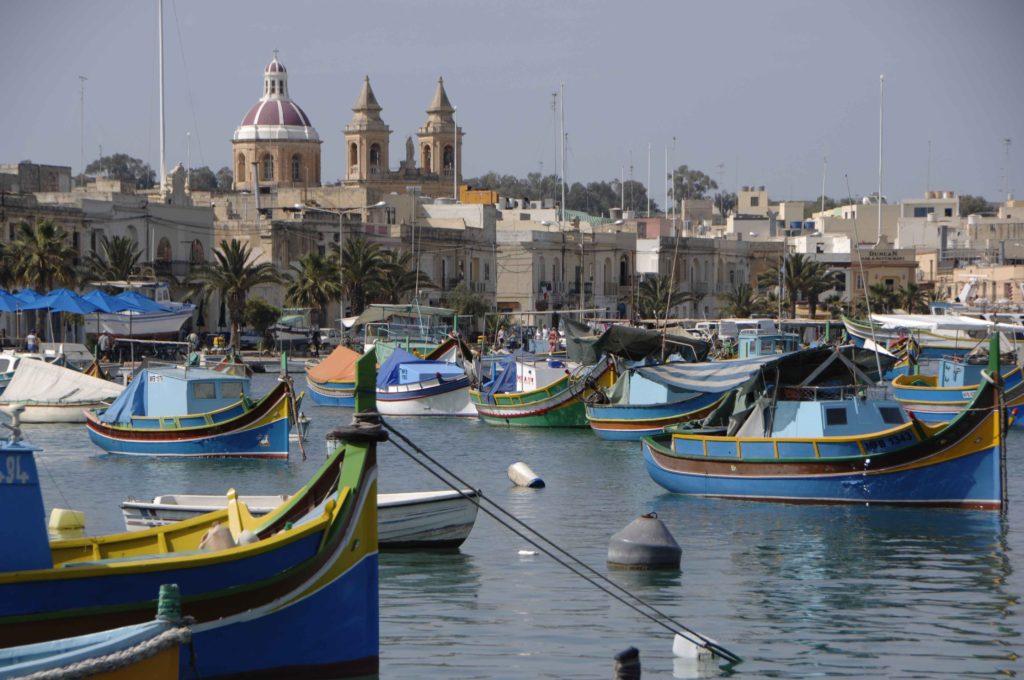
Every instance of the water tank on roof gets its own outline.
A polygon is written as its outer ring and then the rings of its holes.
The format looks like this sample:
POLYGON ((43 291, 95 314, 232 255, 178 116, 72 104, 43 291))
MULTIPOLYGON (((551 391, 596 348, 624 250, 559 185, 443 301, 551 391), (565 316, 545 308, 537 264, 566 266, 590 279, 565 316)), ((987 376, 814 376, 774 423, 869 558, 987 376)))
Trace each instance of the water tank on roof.
POLYGON ((928 199, 933 199, 937 198, 937 192, 933 191, 926 191, 925 194, 925 198, 928 199))
POLYGON ((948 199, 953 199, 954 197, 954 192, 952 191, 945 191, 943 194, 943 198, 948 199))

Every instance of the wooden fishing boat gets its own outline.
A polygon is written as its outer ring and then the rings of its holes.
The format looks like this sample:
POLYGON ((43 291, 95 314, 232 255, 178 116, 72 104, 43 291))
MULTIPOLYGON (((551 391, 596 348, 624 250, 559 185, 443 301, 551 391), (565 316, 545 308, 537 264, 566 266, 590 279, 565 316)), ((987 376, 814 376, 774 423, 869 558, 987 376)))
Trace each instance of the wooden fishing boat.
POLYGON ((151 368, 141 370, 126 390, 109 408, 92 410, 86 414, 86 423, 91 441, 104 451, 117 454, 186 457, 230 457, 287 459, 289 454, 289 429, 297 410, 291 382, 287 379, 279 381, 271 391, 254 403, 247 397, 249 378, 205 369, 171 367, 151 368))
MULTIPOLYGON (((335 450, 306 485, 266 517, 254 518, 236 498, 221 512, 149 530, 48 543, 42 499, 31 447, 21 443, 8 444, 2 451, 5 470, 13 471, 16 483, 0 486, 0 511, 11 520, 5 523, 6 550, 0 555, 0 642, 8 646, 100 631, 149 620, 159 584, 178 583, 182 596, 182 609, 195 619, 190 648, 181 654, 182 666, 196 677, 238 676, 253 677, 348 677, 378 672, 378 607, 376 485, 376 443, 386 438, 381 428, 369 423, 336 433, 346 441, 335 450)), ((374 384, 373 358, 360 360, 359 383, 374 384)), ((357 410, 374 411, 372 391, 362 392, 357 410)))
MULTIPOLYGON (((898 376, 892 380, 894 397, 910 413, 920 420, 929 423, 942 423, 951 420, 964 409, 974 396, 982 379, 981 374, 986 365, 972 362, 969 356, 967 361, 940 359, 936 375, 928 375, 912 373, 898 376)), ((1003 388, 1005 392, 1005 402, 1008 413, 1013 419, 1013 425, 1019 427, 1024 426, 1024 418, 1017 418, 1019 407, 1024 404, 1024 380, 1019 366, 1003 373, 1003 388)))
MULTIPOLYGON (((930 426, 910 418, 896 400, 869 399, 862 385, 850 390, 842 386, 809 387, 776 380, 769 390, 749 384, 730 394, 730 404, 706 420, 704 430, 682 430, 643 440, 642 447, 647 469, 653 480, 671 492, 710 497, 798 502, 907 504, 997 509, 1004 503, 1002 437, 999 391, 986 376, 967 409, 945 426, 930 426)), ((802 372, 819 370, 813 365, 802 372)))
POLYGON ((305 370, 307 383, 312 400, 318 405, 352 407, 355 401, 355 364, 361 355, 357 352, 339 344, 325 359, 316 363, 308 363, 305 370))
POLYGON ((86 420, 84 409, 103 407, 112 402, 123 390, 123 386, 50 362, 21 357, 17 362, 14 376, 4 390, 0 404, 7 406, 17 405, 25 407, 20 421, 28 423, 80 423, 86 420))
MULTIPOLYGON (((871 323, 842 317, 845 328, 852 342, 859 347, 872 347, 876 345, 887 348, 891 345, 897 349, 901 343, 912 339, 918 347, 921 358, 934 359, 952 356, 963 356, 985 344, 994 324, 981 319, 960 316, 904 315, 889 315, 873 314, 871 323)), ((1005 324, 996 324, 997 330, 1014 333, 1024 328, 1005 324)))
POLYGON ((459 416, 474 417, 478 414, 469 397, 470 379, 464 367, 466 362, 471 361, 467 347, 463 356, 461 343, 456 338, 450 338, 421 358, 399 348, 393 349, 379 367, 377 382, 377 405, 380 412, 387 415, 418 416, 459 416))
POLYGON ((606 357, 591 366, 551 359, 524 359, 510 355, 491 362, 489 366, 492 374, 483 376, 480 389, 469 389, 470 399, 481 419, 488 424, 521 427, 587 427, 585 401, 596 389, 609 387, 614 380, 612 364, 606 357))
POLYGON ((596 393, 586 402, 586 417, 591 428, 601 439, 634 441, 664 432, 667 428, 701 419, 707 416, 728 392, 748 380, 751 374, 779 356, 797 349, 797 337, 793 334, 752 330, 739 335, 739 359, 697 363, 675 362, 630 368, 624 371, 610 389, 596 393))
POLYGON ((39 678, 80 677, 114 680, 129 678, 145 678, 149 680, 178 680, 180 673, 180 658, 191 639, 191 629, 180 615, 180 598, 174 586, 161 587, 157 618, 150 622, 119 627, 111 630, 25 645, 0 649, 0 677, 9 678, 30 676, 39 678))
MULTIPOLYGON (((378 543, 381 550, 412 549, 447 549, 459 547, 468 537, 474 525, 478 509, 477 492, 472 489, 378 494, 378 543)), ((165 494, 146 502, 129 499, 120 504, 127 531, 135 531, 185 520, 226 507, 230 499, 225 495, 165 494)), ((238 496, 255 518, 272 511, 289 498, 285 495, 238 496)))

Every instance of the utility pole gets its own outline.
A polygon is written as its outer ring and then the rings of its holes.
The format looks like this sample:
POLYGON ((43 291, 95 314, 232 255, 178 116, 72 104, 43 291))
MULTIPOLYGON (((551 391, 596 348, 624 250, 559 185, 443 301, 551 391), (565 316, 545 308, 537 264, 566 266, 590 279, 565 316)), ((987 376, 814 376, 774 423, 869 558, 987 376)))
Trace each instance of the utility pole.
POLYGON ((85 82, 88 78, 79 74, 80 86, 80 141, 81 145, 80 172, 82 180, 82 187, 85 183, 84 140, 84 110, 85 82))

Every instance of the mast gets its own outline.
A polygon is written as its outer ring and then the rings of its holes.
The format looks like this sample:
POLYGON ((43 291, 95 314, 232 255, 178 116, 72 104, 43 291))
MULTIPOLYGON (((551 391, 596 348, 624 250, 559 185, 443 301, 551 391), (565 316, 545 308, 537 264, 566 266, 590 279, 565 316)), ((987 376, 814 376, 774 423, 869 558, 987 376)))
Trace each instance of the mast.
POLYGON ((879 159, 877 207, 878 214, 877 219, 877 231, 876 246, 880 243, 882 235, 882 202, 883 166, 883 122, 884 100, 884 73, 880 78, 879 139, 879 159))
MULTIPOLYGON (((559 221, 560 232, 563 228, 565 208, 565 142, 564 119, 564 81, 560 83, 559 97, 560 111, 561 162, 561 176, 560 180, 561 188, 561 199, 559 221)), ((564 257, 562 264, 564 269, 564 257)))
POLYGON ((163 24, 163 0, 158 0, 158 33, 159 55, 159 153, 160 175, 160 192, 164 191, 166 175, 165 152, 165 115, 164 92, 164 73, 163 24))

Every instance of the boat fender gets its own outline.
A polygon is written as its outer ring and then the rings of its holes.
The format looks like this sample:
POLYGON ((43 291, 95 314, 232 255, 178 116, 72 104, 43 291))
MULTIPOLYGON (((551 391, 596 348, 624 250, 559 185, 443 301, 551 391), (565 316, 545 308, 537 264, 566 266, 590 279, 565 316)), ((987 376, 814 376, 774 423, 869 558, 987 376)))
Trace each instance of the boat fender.
POLYGON ((56 531, 65 531, 84 530, 85 526, 85 516, 84 512, 74 510, 58 508, 52 508, 48 522, 48 529, 56 531))
POLYGON ((507 473, 510 480, 517 486, 531 488, 545 488, 545 482, 533 472, 527 464, 523 462, 516 462, 509 467, 507 473))
POLYGON ((206 533, 199 544, 199 549, 212 552, 226 549, 236 546, 235 542, 231 535, 230 531, 222 525, 214 523, 206 533))
POLYGON ((652 512, 636 519, 620 531, 612 536, 609 543, 607 564, 611 568, 638 570, 670 569, 679 570, 681 560, 681 549, 661 520, 652 512))
POLYGON ((243 530, 238 537, 237 544, 242 545, 255 543, 259 541, 259 537, 253 530, 243 530))

